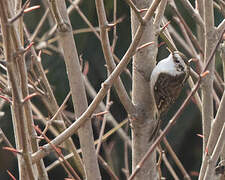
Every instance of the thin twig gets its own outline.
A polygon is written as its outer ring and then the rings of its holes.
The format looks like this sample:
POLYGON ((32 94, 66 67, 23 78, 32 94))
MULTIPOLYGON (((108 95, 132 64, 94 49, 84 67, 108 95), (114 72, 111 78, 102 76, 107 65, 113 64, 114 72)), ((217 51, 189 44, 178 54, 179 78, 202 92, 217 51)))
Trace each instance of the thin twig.
MULTIPOLYGON (((123 173, 124 172, 127 180, 130 175, 129 167, 129 163, 128 156, 129 158, 128 149, 128 145, 129 145, 127 141, 124 141, 124 163, 125 165, 123 173)), ((129 124, 127 124, 125 130, 126 128, 126 132, 128 132, 129 128, 129 124)))
POLYGON ((185 39, 185 41, 188 45, 188 48, 189 46, 191 53, 194 54, 190 57, 198 57, 198 55, 189 36, 187 33, 186 29, 185 29, 183 24, 181 23, 180 19, 175 16, 173 19, 178 25, 180 28, 185 39))
POLYGON ((200 52, 202 54, 204 54, 202 49, 199 44, 197 39, 196 38, 193 34, 192 32, 182 17, 175 6, 174 3, 169 3, 169 4, 173 11, 171 12, 173 12, 177 15, 184 27, 187 33, 195 46, 200 52))
MULTIPOLYGON (((99 139, 98 137, 99 141, 96 149, 96 154, 99 155, 100 147, 101 147, 102 139, 104 133, 106 122, 107 114, 104 114, 104 115, 103 119, 102 124, 99 135, 99 139)), ((112 103, 110 103, 110 89, 107 94, 106 105, 106 111, 109 111, 110 107, 112 103)))
POLYGON ((161 25, 164 14, 167 4, 167 2, 169 1, 165 0, 161 2, 157 10, 155 18, 153 23, 156 28, 156 29, 160 29, 160 25, 161 25))
MULTIPOLYGON (((5 143, 8 147, 13 148, 12 144, 10 142, 0 127, 0 137, 3 138, 3 139, 5 143)), ((13 153, 13 154, 16 158, 17 154, 14 152, 13 153)))
POLYGON ((105 161, 99 154, 98 157, 100 164, 103 166, 104 170, 105 168, 111 178, 115 180, 119 180, 119 179, 108 164, 109 163, 105 162, 105 161))
POLYGON ((23 13, 24 15, 24 10, 29 6, 30 2, 30 0, 27 0, 24 4, 22 8, 18 13, 19 14, 17 14, 13 17, 10 19, 9 18, 9 23, 11 23, 11 24, 15 22, 15 21, 21 17, 22 17, 23 13))
POLYGON ((71 90, 67 95, 63 102, 56 112, 53 117, 49 120, 50 122, 55 120, 58 116, 61 112, 62 114, 62 112, 65 107, 65 106, 71 95, 71 90))
POLYGON ((49 7, 45 12, 41 19, 39 23, 35 29, 35 30, 29 40, 30 42, 34 42, 33 41, 39 32, 44 23, 44 21, 45 21, 47 17, 49 12, 49 7))
POLYGON ((188 10, 189 13, 194 19, 201 27, 203 30, 204 28, 204 22, 202 18, 199 14, 198 11, 197 11, 192 7, 191 3, 187 0, 181 0, 182 5, 183 3, 184 8, 188 10))
POLYGON ((163 163, 164 162, 167 168, 171 174, 174 179, 175 180, 179 180, 179 179, 175 171, 168 160, 164 151, 162 154, 163 163))
POLYGON ((224 142, 225 130, 225 124, 223 124, 223 127, 221 131, 216 144, 212 154, 209 159, 208 161, 208 165, 205 173, 204 179, 213 179, 213 175, 215 170, 215 167, 221 153, 224 146, 225 140, 224 142))
POLYGON ((191 180, 190 176, 189 175, 185 169, 175 153, 167 140, 166 137, 163 137, 163 142, 166 148, 170 154, 171 156, 174 160, 177 166, 181 171, 185 180, 191 180))
MULTIPOLYGON (((117 26, 114 26, 113 29, 113 41, 111 47, 113 55, 115 50, 117 39, 118 39, 117 32, 117 26)), ((114 0, 114 6, 113 4, 114 9, 113 14, 113 22, 116 22, 117 18, 117 0, 114 0)))
POLYGON ((141 12, 135 5, 131 0, 125 0, 126 2, 131 8, 135 13, 137 17, 141 24, 142 22, 143 24, 143 20, 140 14, 141 12))
POLYGON ((177 50, 177 49, 170 35, 167 31, 167 28, 163 28, 168 26, 166 25, 169 25, 169 21, 162 29, 159 33, 160 36, 166 44, 170 51, 173 52, 177 50))

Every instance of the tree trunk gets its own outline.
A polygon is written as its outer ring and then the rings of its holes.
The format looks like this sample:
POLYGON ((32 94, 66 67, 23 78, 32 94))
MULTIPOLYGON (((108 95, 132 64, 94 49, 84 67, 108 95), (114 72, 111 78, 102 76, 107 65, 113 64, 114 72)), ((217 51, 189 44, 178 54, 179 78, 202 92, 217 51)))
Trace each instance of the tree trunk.
MULTIPOLYGON (((132 169, 134 170, 139 161, 140 161, 149 148, 152 142, 149 141, 150 136, 151 132, 155 128, 156 121, 153 117, 154 111, 154 102, 151 94, 150 93, 150 88, 149 83, 150 75, 154 67, 156 62, 157 48, 157 41, 154 27, 152 18, 146 25, 146 28, 143 34, 139 45, 154 41, 155 44, 142 49, 133 57, 133 77, 132 98, 133 102, 137 109, 138 115, 136 119, 132 121, 132 129, 133 127, 132 136, 132 169)), ((136 176, 135 175, 136 180, 150 179, 152 180, 157 179, 156 162, 156 152, 154 152, 141 169, 136 176)), ((131 19, 132 37, 134 37, 138 27, 140 23, 132 9, 131 12, 131 19)), ((149 8, 152 2, 152 0, 145 1, 145 0, 132 1, 136 6, 139 9, 149 8)), ((141 14, 144 15, 144 13, 141 14)))

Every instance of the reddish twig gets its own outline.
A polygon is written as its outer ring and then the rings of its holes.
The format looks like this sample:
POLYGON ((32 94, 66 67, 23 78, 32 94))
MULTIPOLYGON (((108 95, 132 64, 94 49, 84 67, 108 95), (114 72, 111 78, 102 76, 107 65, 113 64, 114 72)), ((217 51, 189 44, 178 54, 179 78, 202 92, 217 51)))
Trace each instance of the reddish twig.
POLYGON ((85 61, 83 71, 83 75, 86 76, 88 74, 89 70, 89 64, 90 63, 86 62, 85 61))
POLYGON ((11 99, 5 96, 1 95, 0 94, 0 98, 1 98, 10 103, 11 104, 12 103, 11 99))
POLYGON ((155 43, 153 42, 148 42, 150 43, 146 43, 138 47, 136 51, 137 52, 144 48, 149 46, 155 43))
POLYGON ((25 51, 27 51, 33 46, 34 42, 31 42, 25 49, 25 51))
POLYGON ((140 9, 138 12, 140 13, 147 12, 148 9, 147 8, 143 8, 144 9, 140 9))
POLYGON ((6 150, 11 152, 15 155, 16 154, 22 154, 22 152, 17 150, 18 149, 16 149, 12 147, 4 147, 1 149, 6 150))
POLYGON ((33 6, 25 9, 24 12, 24 13, 31 12, 32 11, 40 8, 40 5, 35 5, 37 6, 33 6))
POLYGON ((37 93, 33 93, 29 95, 23 99, 23 103, 24 103, 34 97, 40 95, 37 93))
POLYGON ((202 134, 195 134, 198 136, 202 138, 203 139, 204 138, 202 134))
POLYGON ((93 114, 93 116, 101 116, 106 114, 110 112, 108 111, 104 111, 102 112, 98 112, 100 113, 93 114))
POLYGON ((123 16, 119 18, 114 22, 110 23, 107 24, 107 28, 112 28, 116 26, 118 24, 122 22, 125 18, 125 16, 123 16))
POLYGON ((7 171, 8 175, 14 180, 16 180, 16 179, 13 175, 8 169, 7 171))
POLYGON ((172 21, 168 21, 161 29, 160 31, 162 32, 163 31, 168 27, 171 22, 172 21))

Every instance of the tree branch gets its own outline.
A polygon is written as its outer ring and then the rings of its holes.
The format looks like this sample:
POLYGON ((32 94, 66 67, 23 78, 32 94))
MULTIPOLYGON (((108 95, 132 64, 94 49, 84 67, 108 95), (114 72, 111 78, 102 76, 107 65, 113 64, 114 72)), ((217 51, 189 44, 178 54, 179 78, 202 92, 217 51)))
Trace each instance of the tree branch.
MULTIPOLYGON (((77 54, 76 47, 73 37, 70 21, 68 16, 65 2, 60 0, 51 0, 51 8, 55 17, 59 34, 60 35, 60 39, 59 43, 63 50, 65 63, 66 65, 71 92, 74 108, 76 118, 80 117, 85 110, 86 110, 88 106, 84 85, 82 78, 82 75, 80 69, 79 59, 77 54)), ((82 150, 82 155, 85 167, 87 179, 101 179, 97 158, 95 151, 93 134, 90 119, 79 128, 78 132, 81 146, 82 150)))

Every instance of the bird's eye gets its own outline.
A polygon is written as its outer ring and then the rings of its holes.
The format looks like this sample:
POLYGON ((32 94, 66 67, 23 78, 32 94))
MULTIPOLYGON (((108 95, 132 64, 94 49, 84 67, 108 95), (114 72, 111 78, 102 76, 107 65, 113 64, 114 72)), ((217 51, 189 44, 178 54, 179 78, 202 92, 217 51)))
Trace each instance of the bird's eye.
POLYGON ((175 63, 179 63, 179 60, 178 59, 174 57, 174 61, 175 63))

